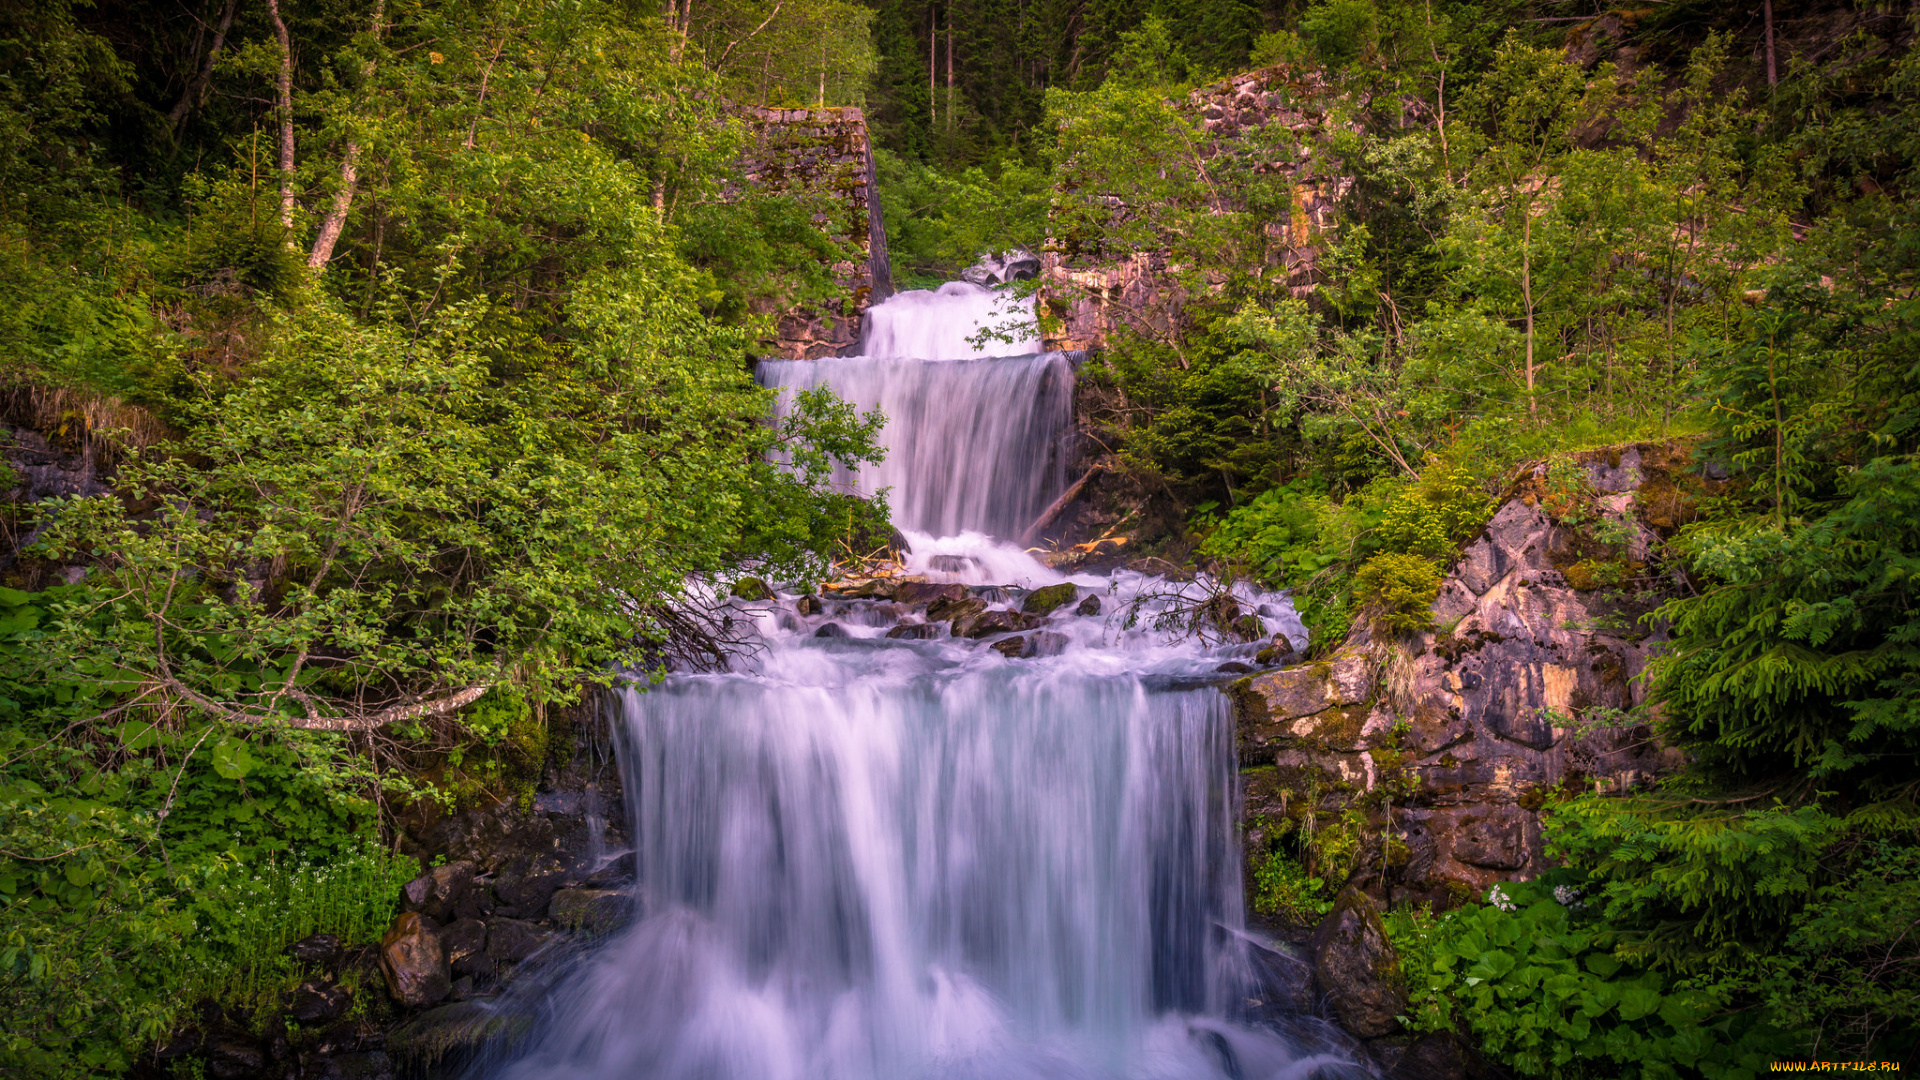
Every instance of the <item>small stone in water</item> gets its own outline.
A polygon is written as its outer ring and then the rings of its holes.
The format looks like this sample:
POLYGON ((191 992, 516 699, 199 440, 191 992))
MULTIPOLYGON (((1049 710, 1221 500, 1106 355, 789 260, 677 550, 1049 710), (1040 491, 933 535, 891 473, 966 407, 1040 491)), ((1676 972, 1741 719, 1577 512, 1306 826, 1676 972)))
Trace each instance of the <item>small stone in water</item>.
POLYGON ((845 638, 850 636, 847 630, 837 623, 830 622, 821 626, 813 635, 818 638, 845 638))
POLYGON ((1230 661, 1221 664, 1214 670, 1218 672, 1229 673, 1249 673, 1253 671, 1253 667, 1245 663, 1237 661, 1230 661))
POLYGON ((928 564, 929 570, 946 573, 962 573, 978 565, 978 560, 971 556, 942 554, 930 557, 928 564))
POLYGON ((1075 614, 1079 616, 1095 616, 1100 614, 1102 605, 1098 595, 1089 595, 1076 607, 1075 614))
POLYGON ((806 616, 819 614, 822 610, 822 603, 818 596, 809 595, 798 598, 795 606, 799 615, 806 616))
POLYGON ((1020 636, 1016 636, 993 643, 990 647, 1010 659, 1016 659, 1032 655, 1031 644, 1027 638, 1020 636))
POLYGON ((939 624, 931 623, 897 625, 886 633, 886 637, 890 639, 924 640, 939 637, 939 624))

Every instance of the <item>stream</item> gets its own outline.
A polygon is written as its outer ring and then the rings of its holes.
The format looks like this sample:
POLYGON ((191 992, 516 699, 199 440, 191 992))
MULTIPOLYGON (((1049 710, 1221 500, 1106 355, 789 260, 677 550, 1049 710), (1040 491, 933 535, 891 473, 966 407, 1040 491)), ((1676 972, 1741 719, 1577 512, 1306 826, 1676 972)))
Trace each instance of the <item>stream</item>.
MULTIPOLYGON (((1015 647, 992 648, 1010 634, 955 638, 922 604, 831 597, 804 615, 796 595, 732 604, 757 628, 756 646, 724 674, 681 674, 624 700, 619 752, 634 841, 641 916, 551 986, 539 1028, 513 1054, 475 1070, 490 1080, 1078 1080, 1297 1080, 1347 1074, 1338 1057, 1299 1034, 1245 1019, 1253 977, 1245 943, 1231 707, 1217 688, 1221 663, 1249 659, 1259 643, 1208 646, 1124 615, 1130 600, 1184 587, 1130 571, 1062 576, 1002 539, 1018 535, 1065 487, 1074 375, 1071 360, 1022 340, 968 340, 1018 300, 956 282, 934 292, 904 292, 873 309, 866 357, 762 363, 758 378, 784 394, 824 384, 863 409, 884 410, 886 461, 839 478, 866 493, 887 489, 895 521, 911 543, 906 570, 996 610, 1018 611, 1028 590, 1071 581, 1076 595, 1015 647)), ((1240 608, 1302 647, 1307 634, 1285 596, 1239 591, 1240 608)))

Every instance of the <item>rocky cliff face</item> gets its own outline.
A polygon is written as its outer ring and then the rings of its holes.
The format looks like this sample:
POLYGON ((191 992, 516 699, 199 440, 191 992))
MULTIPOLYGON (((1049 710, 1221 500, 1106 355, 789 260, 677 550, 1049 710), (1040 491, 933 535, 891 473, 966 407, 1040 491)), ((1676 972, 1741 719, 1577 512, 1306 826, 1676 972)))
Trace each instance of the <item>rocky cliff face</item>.
POLYGON ((848 354, 859 345, 865 311, 892 293, 890 265, 869 137, 862 110, 854 107, 782 109, 756 107, 740 110, 756 136, 742 163, 744 181, 764 191, 792 194, 817 200, 815 222, 833 239, 850 246, 859 256, 830 268, 844 289, 836 302, 777 311, 776 338, 764 344, 768 356, 789 359, 809 359, 848 354))
POLYGON ((1539 806, 1554 785, 1620 787, 1642 784, 1676 762, 1627 711, 1643 702, 1647 688, 1637 679, 1662 640, 1662 628, 1643 619, 1679 584, 1657 561, 1657 538, 1685 521, 1692 496, 1711 483, 1690 473, 1684 448, 1638 445, 1581 456, 1588 483, 1579 511, 1547 492, 1543 471, 1521 483, 1453 566, 1433 606, 1435 630, 1393 640, 1358 631, 1322 662, 1254 676, 1235 685, 1249 852, 1264 850, 1265 831, 1310 800, 1365 808, 1371 827, 1394 840, 1376 849, 1355 875, 1374 891, 1448 906, 1477 895, 1495 881, 1533 876, 1544 868, 1539 806))

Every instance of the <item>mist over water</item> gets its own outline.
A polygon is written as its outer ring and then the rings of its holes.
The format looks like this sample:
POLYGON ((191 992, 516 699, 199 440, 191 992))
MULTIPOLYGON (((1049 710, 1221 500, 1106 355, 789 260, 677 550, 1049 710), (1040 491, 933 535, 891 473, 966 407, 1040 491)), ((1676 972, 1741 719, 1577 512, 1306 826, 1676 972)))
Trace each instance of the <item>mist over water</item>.
MULTIPOLYGON (((1190 683, 1252 646, 1208 650, 1112 615, 1132 593, 1166 584, 1134 573, 1066 578, 994 537, 1022 527, 1060 490, 1048 442, 1065 436, 1073 372, 1059 356, 985 359, 875 357, 762 365, 769 386, 821 385, 888 410, 889 471, 860 481, 894 485, 896 520, 912 530, 909 568, 937 580, 1026 588, 1068 581, 1105 604, 1106 617, 1055 613, 1048 652, 1012 661, 979 641, 885 636, 918 614, 883 602, 837 601, 803 617, 788 596, 763 604, 729 601, 757 630, 760 648, 723 675, 684 674, 622 700, 621 760, 640 892, 638 920, 590 958, 546 1000, 547 1021, 512 1060, 482 1070, 498 1080, 1079 1080, 1305 1080, 1330 1059, 1305 1054, 1280 1035, 1234 1021, 1247 993, 1231 710, 1217 689, 1151 690, 1190 683)), ((981 290, 900 295, 874 311, 895 342, 937 342, 979 307, 981 290)), ((1242 592, 1244 607, 1303 645, 1306 633, 1283 597, 1242 592)), ((980 587, 973 594, 996 607, 1018 607, 1018 590, 980 587)))

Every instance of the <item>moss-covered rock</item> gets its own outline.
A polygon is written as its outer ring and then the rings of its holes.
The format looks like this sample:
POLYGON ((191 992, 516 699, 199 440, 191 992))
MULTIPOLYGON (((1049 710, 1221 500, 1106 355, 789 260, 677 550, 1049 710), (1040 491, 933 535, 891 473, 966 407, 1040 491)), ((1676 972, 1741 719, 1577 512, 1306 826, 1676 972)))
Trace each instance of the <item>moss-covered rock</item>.
POLYGON ((1071 583, 1062 583, 1035 590, 1027 596, 1022 606, 1022 611, 1028 614, 1042 616, 1049 615, 1057 609, 1074 601, 1077 597, 1077 587, 1071 583))
POLYGON ((746 576, 735 581, 730 590, 730 596, 747 601, 763 601, 773 598, 773 591, 763 579, 752 576, 746 576))

